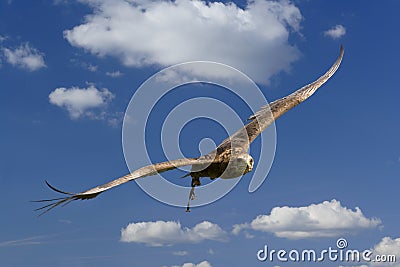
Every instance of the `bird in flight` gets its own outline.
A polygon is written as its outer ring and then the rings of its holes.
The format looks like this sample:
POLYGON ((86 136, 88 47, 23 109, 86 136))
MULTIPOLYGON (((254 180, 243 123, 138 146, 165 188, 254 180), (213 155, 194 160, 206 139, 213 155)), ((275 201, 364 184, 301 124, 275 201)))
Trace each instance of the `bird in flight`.
POLYGON ((58 198, 38 200, 33 202, 43 202, 47 204, 35 210, 42 211, 41 215, 60 205, 64 206, 75 200, 85 200, 94 198, 100 194, 112 188, 133 180, 153 175, 177 168, 191 165, 191 171, 185 176, 191 176, 192 180, 190 193, 186 211, 190 211, 190 200, 195 199, 194 188, 200 185, 200 178, 205 177, 212 179, 220 178, 225 179, 236 178, 252 171, 254 162, 253 158, 248 153, 249 147, 256 137, 277 119, 286 112, 307 99, 333 75, 339 67, 345 51, 341 45, 339 56, 326 73, 310 84, 306 85, 289 95, 263 106, 247 120, 250 122, 222 142, 216 149, 209 153, 196 158, 185 158, 164 162, 154 164, 142 167, 133 172, 102 185, 97 186, 80 193, 72 193, 63 191, 56 188, 46 181, 47 186, 53 190, 65 196, 58 198))

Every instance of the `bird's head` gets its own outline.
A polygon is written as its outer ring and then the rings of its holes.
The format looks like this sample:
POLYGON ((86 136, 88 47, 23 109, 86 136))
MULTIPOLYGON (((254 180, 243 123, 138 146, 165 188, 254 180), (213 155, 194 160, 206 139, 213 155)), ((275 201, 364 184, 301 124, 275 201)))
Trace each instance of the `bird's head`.
POLYGON ((254 162, 253 158, 250 155, 246 154, 239 154, 231 158, 226 169, 224 171, 220 178, 235 178, 243 175, 247 173, 252 171, 254 162))
POLYGON ((245 155, 243 155, 243 159, 244 159, 247 165, 245 170, 244 174, 252 171, 254 163, 254 160, 251 155, 247 154, 245 155))
POLYGON ((254 160, 251 155, 247 154, 241 154, 234 158, 233 157, 234 163, 235 161, 236 166, 242 170, 242 174, 245 174, 252 171, 254 163, 254 160))

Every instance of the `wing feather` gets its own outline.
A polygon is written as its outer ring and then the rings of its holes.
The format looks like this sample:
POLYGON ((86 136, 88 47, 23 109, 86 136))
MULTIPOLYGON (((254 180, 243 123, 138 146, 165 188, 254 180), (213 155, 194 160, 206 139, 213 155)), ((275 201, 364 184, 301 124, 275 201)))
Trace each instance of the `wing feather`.
POLYGON ((165 162, 158 163, 142 167, 131 173, 111 181, 105 184, 97 186, 88 190, 84 191, 80 193, 74 193, 66 192, 56 188, 46 181, 47 186, 54 191, 68 196, 65 197, 32 201, 41 203, 52 202, 44 206, 40 207, 35 211, 44 210, 39 216, 44 214, 56 207, 60 205, 64 206, 75 200, 85 200, 94 198, 103 192, 120 185, 133 180, 144 177, 154 175, 183 166, 194 165, 205 165, 209 164, 213 162, 214 158, 207 156, 203 156, 199 158, 186 158, 165 162))
POLYGON ((217 149, 222 151, 229 147, 236 147, 238 149, 247 151, 251 142, 253 142, 256 137, 277 119, 285 113, 305 100, 315 93, 317 89, 330 79, 339 67, 344 55, 344 49, 341 45, 339 55, 334 64, 330 67, 328 71, 313 82, 301 88, 289 95, 264 106, 248 119, 252 121, 250 122, 231 136, 224 140, 217 149))

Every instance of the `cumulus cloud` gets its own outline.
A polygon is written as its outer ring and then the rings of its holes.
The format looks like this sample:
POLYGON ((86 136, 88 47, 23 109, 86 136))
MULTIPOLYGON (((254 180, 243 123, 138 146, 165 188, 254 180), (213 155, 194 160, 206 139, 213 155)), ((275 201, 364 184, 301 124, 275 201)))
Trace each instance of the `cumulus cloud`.
POLYGON ((156 1, 84 0, 88 5, 92 7, 93 13, 85 17, 84 23, 64 31, 64 35, 71 45, 82 48, 100 57, 108 55, 118 58, 124 65, 139 67, 146 65, 168 66, 177 63, 199 60, 215 61, 230 65, 244 72, 258 82, 267 83, 271 76, 281 71, 288 71, 292 62, 298 59, 300 54, 297 48, 289 43, 289 35, 293 32, 299 32, 302 18, 300 10, 292 3, 286 0, 275 1, 261 0, 249 1, 244 8, 238 7, 235 3, 209 2, 197 0, 156 1))
POLYGON ((249 223, 234 225, 232 232, 234 234, 238 234, 244 229, 250 229, 260 231, 273 233, 278 237, 293 239, 297 239, 317 237, 333 237, 342 235, 348 233, 353 233, 360 230, 375 228, 381 225, 381 220, 376 218, 369 219, 365 217, 360 208, 356 207, 354 211, 342 206, 339 201, 334 199, 330 201, 325 201, 321 203, 303 207, 274 207, 269 215, 259 215, 253 221, 249 223))
POLYGON ((373 254, 372 258, 377 255, 383 256, 394 255, 396 259, 396 262, 391 262, 393 263, 387 262, 383 263, 375 262, 371 263, 370 266, 391 266, 400 267, 400 261, 399 263, 400 255, 400 238, 393 239, 389 237, 384 237, 381 241, 381 242, 374 246, 373 250, 373 254))
POLYGON ((14 66, 15 66, 31 71, 35 71, 46 66, 44 59, 44 54, 40 52, 35 48, 31 47, 29 43, 25 43, 14 49, 4 48, 2 49, 7 62, 14 66))
POLYGON ((99 90, 94 85, 90 85, 86 88, 82 88, 76 87, 67 88, 63 87, 57 88, 49 94, 49 99, 50 103, 60 107, 66 109, 72 119, 76 119, 80 117, 85 116, 92 118, 99 118, 103 116, 103 113, 97 113, 93 111, 93 109, 106 106, 115 96, 106 88, 99 90))
POLYGON ((132 223, 121 230, 121 242, 128 242, 143 243, 150 246, 158 246, 171 245, 179 243, 198 243, 205 240, 226 241, 228 237, 226 232, 224 231, 216 224, 206 221, 200 223, 191 228, 182 227, 179 222, 169 221, 158 221, 154 222, 146 222, 132 223))
POLYGON ((338 39, 342 37, 346 34, 346 28, 342 25, 337 25, 332 28, 324 32, 324 35, 330 37, 334 39, 338 39))
POLYGON ((191 263, 185 263, 182 265, 174 265, 170 267, 212 267, 212 266, 208 261, 204 261, 197 264, 191 263))

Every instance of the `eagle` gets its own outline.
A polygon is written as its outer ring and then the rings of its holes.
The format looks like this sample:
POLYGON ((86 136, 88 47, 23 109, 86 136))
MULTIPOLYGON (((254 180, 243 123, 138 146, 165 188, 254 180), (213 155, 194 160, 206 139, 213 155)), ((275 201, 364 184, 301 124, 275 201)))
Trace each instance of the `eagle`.
POLYGON ((344 49, 341 45, 339 56, 331 67, 321 76, 313 82, 302 87, 291 94, 261 107, 260 110, 248 118, 248 123, 232 135, 223 141, 216 149, 205 155, 195 158, 185 158, 153 164, 139 168, 133 172, 104 184, 100 185, 79 193, 66 192, 56 188, 46 181, 45 182, 49 188, 59 193, 65 195, 63 197, 48 199, 37 200, 33 202, 45 203, 45 205, 36 209, 36 211, 42 211, 41 215, 49 211, 58 206, 64 206, 75 200, 86 200, 91 199, 108 190, 125 183, 141 178, 154 175, 184 166, 191 166, 191 171, 183 177, 191 176, 191 188, 186 211, 190 211, 190 201, 194 199, 195 195, 194 191, 195 187, 200 185, 200 178, 204 177, 208 177, 212 180, 218 178, 227 179, 236 178, 252 171, 254 162, 253 157, 247 153, 251 143, 255 140, 257 136, 282 115, 308 98, 315 93, 317 89, 330 79, 339 67, 344 55, 344 49))

